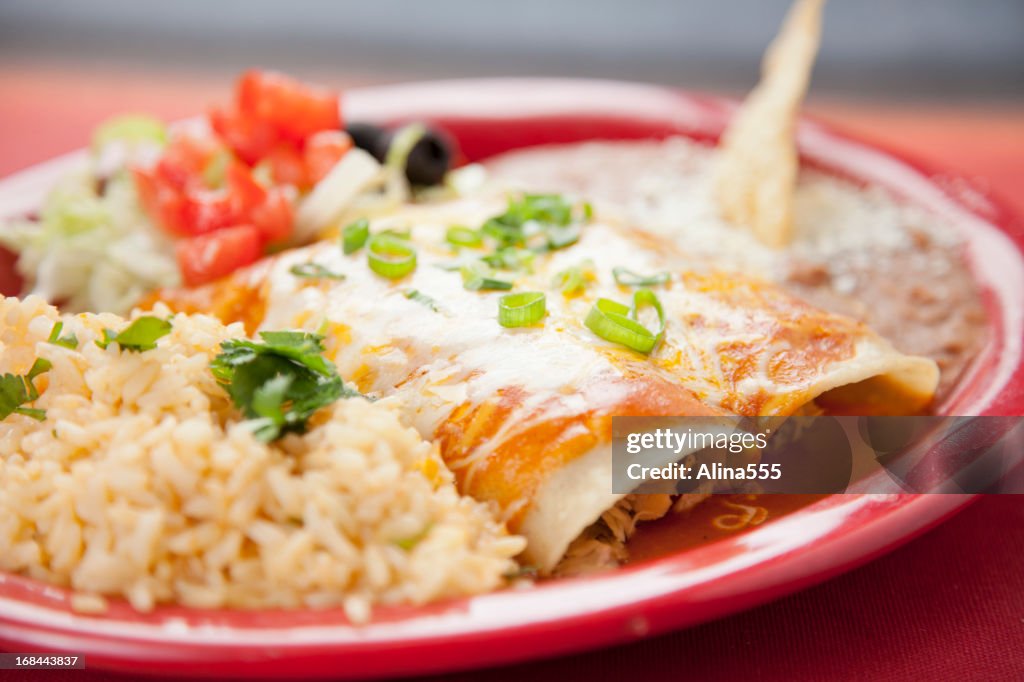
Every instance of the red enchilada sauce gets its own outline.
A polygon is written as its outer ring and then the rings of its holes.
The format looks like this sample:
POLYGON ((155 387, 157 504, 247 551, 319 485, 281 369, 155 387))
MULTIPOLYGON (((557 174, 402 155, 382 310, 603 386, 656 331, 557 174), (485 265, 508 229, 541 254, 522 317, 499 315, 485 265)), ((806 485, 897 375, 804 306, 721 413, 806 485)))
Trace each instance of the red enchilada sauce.
POLYGON ((662 518, 641 524, 627 543, 630 564, 640 563, 686 550, 729 537, 745 533, 823 499, 826 495, 793 494, 789 495, 714 495, 683 514, 670 513, 662 518))

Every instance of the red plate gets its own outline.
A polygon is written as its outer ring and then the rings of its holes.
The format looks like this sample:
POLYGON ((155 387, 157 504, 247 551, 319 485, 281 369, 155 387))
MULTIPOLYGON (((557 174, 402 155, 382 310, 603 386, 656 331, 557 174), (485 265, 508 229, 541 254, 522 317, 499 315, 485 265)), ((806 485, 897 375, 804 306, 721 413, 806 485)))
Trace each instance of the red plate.
MULTIPOLYGON (((341 611, 204 611, 165 606, 143 616, 119 601, 100 618, 72 613, 68 592, 20 577, 0 574, 0 642, 6 649, 86 653, 90 666, 154 674, 294 678, 300 676, 351 678, 445 671, 545 656, 628 640, 718 617, 814 584, 896 547, 955 512, 971 499, 967 496, 836 495, 748 533, 599 577, 562 581, 421 608, 378 609, 372 623, 361 627, 347 625, 341 611)), ((716 138, 735 103, 648 86, 596 81, 488 80, 431 83, 366 89, 346 93, 346 115, 352 120, 430 119, 453 133, 469 161, 529 145, 597 139, 638 139, 680 134, 700 139, 716 138)), ((798 134, 805 160, 855 180, 885 186, 947 218, 967 235, 970 265, 983 287, 991 324, 989 342, 942 411, 960 414, 1024 414, 1024 365, 1021 354, 1024 272, 1022 222, 984 193, 957 176, 904 160, 805 120, 798 134)), ((10 215, 36 208, 48 184, 74 159, 72 155, 0 182, 0 215, 10 215)), ((0 262, 0 291, 10 279, 9 266, 0 262)))

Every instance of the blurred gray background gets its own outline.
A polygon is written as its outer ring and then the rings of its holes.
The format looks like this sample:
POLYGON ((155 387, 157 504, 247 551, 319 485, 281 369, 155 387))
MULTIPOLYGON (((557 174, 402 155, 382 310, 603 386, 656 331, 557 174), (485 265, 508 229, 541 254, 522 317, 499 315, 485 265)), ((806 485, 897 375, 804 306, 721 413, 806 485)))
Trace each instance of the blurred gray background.
MULTIPOLYGON (((562 75, 622 78, 728 91, 745 89, 756 79, 756 64, 785 12, 789 0, 448 0, 288 1, 252 0, 155 2, 103 0, 0 0, 0 65, 15 69, 23 61, 56 60, 93 68, 111 64, 148 70, 195 70, 228 75, 251 65, 270 65, 302 75, 321 74, 375 81, 482 75, 562 75)), ((815 75, 816 93, 913 98, 1024 100, 1024 0, 832 0, 827 7, 823 47, 815 75)))

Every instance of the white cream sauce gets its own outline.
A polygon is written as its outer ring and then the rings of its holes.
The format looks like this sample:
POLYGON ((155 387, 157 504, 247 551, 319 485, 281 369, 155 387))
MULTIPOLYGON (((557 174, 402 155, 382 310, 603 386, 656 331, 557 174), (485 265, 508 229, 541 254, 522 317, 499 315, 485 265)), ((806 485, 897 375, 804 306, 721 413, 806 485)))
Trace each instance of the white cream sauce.
MULTIPOLYGON (((700 263, 689 262, 671 246, 654 241, 598 216, 583 228, 579 243, 536 259, 533 272, 518 276, 515 291, 545 291, 548 314, 540 326, 510 330, 498 325, 498 299, 507 292, 477 292, 465 290, 459 272, 438 268, 457 258, 443 236, 450 225, 477 226, 505 209, 503 197, 487 197, 411 207, 372 223, 372 231, 410 228, 419 263, 413 274, 393 282, 370 271, 364 250, 346 257, 335 242, 324 242, 284 254, 272 265, 263 329, 299 328, 316 332, 325 322, 334 326, 333 358, 345 378, 369 376, 367 390, 380 395, 399 395, 406 405, 409 421, 428 438, 462 402, 478 405, 511 389, 521 389, 527 398, 490 444, 488 450, 533 422, 619 404, 628 389, 626 374, 658 375, 686 386, 707 403, 719 406, 729 391, 805 392, 808 382, 776 386, 766 378, 731 387, 721 365, 721 348, 731 342, 759 342, 776 322, 770 309, 733 307, 708 294, 686 289, 677 273, 702 268, 700 263), (648 357, 600 339, 582 324, 598 296, 629 303, 634 289, 616 284, 610 270, 618 265, 645 275, 669 270, 673 278, 668 286, 653 287, 667 312, 665 341, 648 357), (590 259, 596 267, 597 280, 582 296, 566 299, 552 282, 557 272, 590 259), (344 281, 300 279, 288 271, 292 266, 311 261, 345 275, 344 281), (412 288, 437 301, 440 312, 405 296, 412 288)), ((781 347, 758 359, 764 368, 775 351, 793 350, 781 347)), ((479 450, 469 457, 474 462, 488 454, 479 450)))

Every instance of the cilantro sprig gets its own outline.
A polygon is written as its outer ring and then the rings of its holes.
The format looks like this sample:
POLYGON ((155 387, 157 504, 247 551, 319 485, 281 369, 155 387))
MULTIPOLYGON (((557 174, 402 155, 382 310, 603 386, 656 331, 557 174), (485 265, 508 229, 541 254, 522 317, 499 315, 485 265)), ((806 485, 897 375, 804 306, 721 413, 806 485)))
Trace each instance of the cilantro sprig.
POLYGON ((323 337, 317 334, 289 331, 260 332, 261 341, 242 339, 228 340, 221 344, 222 351, 211 363, 211 372, 230 397, 237 408, 250 420, 254 435, 261 441, 270 442, 289 432, 304 433, 309 420, 316 411, 331 404, 340 398, 360 395, 357 391, 345 387, 333 363, 323 357, 323 337))
POLYGON ((53 363, 43 358, 38 358, 34 363, 26 375, 18 375, 7 373, 0 375, 0 420, 6 419, 10 415, 16 413, 41 421, 47 417, 44 410, 23 406, 36 400, 39 396, 38 391, 34 384, 35 378, 51 369, 53 363))

